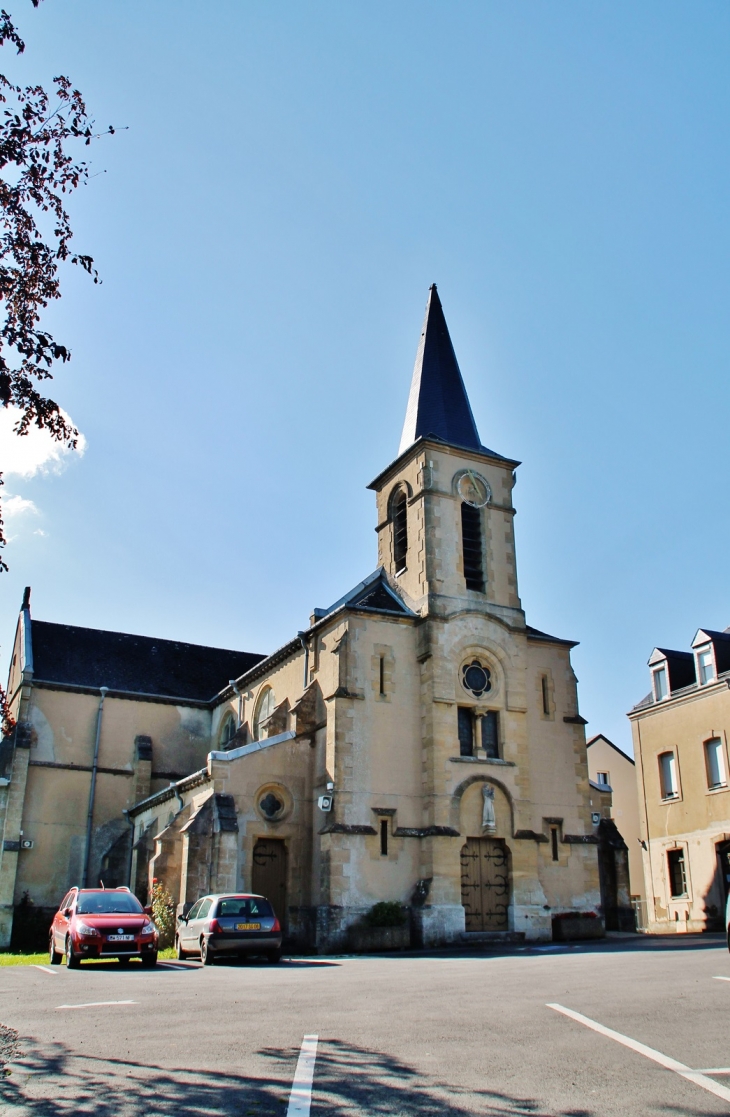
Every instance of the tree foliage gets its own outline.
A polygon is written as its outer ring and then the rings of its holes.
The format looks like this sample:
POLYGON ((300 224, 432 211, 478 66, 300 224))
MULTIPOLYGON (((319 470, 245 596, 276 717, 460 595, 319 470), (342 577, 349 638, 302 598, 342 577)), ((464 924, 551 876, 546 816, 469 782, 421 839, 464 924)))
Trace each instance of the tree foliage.
MULTIPOLYGON (((89 165, 75 154, 77 146, 87 147, 98 137, 83 98, 67 76, 54 77, 50 94, 40 85, 20 87, 0 72, 0 406, 20 409, 14 433, 23 437, 33 425, 47 431, 52 438, 74 449, 79 435, 56 401, 44 393, 56 367, 70 359, 70 350, 41 325, 42 312, 60 296, 60 264, 78 264, 96 283, 99 279, 91 256, 71 249, 72 229, 66 203, 70 194, 89 179, 89 165)), ((11 45, 21 55, 26 48, 8 12, 0 9, 0 46, 11 45)), ((0 689, 0 714, 5 732, 13 727, 4 693, 0 689)), ((6 544, 0 507, 0 552, 6 544)), ((0 573, 8 569, 0 553, 0 573)), ((41 0, 30 0, 37 9, 41 0)), ((115 132, 111 126, 104 134, 115 132)))

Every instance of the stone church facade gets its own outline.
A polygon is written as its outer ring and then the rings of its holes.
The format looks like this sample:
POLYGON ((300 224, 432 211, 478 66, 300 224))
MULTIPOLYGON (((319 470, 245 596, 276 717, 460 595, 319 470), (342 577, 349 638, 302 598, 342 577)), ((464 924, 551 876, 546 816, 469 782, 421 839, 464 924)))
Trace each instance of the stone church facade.
MULTIPOLYGON (((162 706, 148 687, 148 717, 126 717, 125 738, 103 742, 129 772, 123 792, 128 802, 116 813, 119 870, 142 897, 153 879, 163 880, 178 904, 189 904, 207 891, 245 889, 269 894, 292 942, 325 951, 345 947, 350 929, 374 903, 385 900, 409 904, 414 941, 425 946, 457 942, 467 935, 506 935, 550 940, 555 914, 600 911, 596 841, 591 820, 585 735, 570 658, 572 643, 527 626, 518 593, 512 496, 517 462, 481 445, 436 288, 431 288, 398 456, 369 485, 376 495, 378 569, 330 607, 313 611, 309 626, 282 648, 223 679, 216 694, 189 700, 197 727, 181 778, 151 783, 163 742, 152 725, 162 706)), ((32 764, 39 719, 33 717, 34 685, 18 658, 10 690, 23 702, 5 790, 5 824, 24 815, 12 793, 15 769, 32 764)), ((23 894, 23 863, 34 851, 10 850, 12 868, 0 861, 0 918, 23 894)), ((192 718, 178 702, 166 768, 183 768, 182 754, 171 741, 192 718)), ((115 703, 141 709, 143 700, 111 690, 115 703)), ((63 699, 68 707, 83 697, 68 685, 63 699)), ((56 893, 71 884, 59 865, 56 893)), ((95 820, 86 845, 94 844, 95 820)))

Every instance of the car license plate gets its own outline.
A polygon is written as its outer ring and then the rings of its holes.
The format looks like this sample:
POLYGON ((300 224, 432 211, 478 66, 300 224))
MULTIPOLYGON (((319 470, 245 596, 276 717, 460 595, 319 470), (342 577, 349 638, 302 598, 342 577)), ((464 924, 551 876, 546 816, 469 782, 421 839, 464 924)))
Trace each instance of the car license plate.
POLYGON ((241 931, 260 930, 262 924, 258 923, 237 923, 235 929, 241 931))
POLYGON ((107 941, 113 942, 126 941, 131 941, 134 939, 134 935, 130 934, 123 934, 121 935, 107 935, 107 941))

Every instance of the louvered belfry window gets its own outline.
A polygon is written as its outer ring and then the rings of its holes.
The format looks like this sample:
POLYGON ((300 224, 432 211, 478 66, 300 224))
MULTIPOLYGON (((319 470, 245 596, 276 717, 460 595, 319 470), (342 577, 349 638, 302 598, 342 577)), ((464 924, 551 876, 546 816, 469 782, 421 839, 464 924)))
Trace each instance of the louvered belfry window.
POLYGON ((392 508, 394 557, 395 573, 398 574, 405 570, 408 545, 407 530, 407 496, 404 490, 400 489, 396 494, 393 500, 392 508))
POLYGON ((466 503, 462 503, 461 508, 463 559, 464 573, 467 589, 484 592, 483 546, 482 542, 481 515, 481 510, 466 503))

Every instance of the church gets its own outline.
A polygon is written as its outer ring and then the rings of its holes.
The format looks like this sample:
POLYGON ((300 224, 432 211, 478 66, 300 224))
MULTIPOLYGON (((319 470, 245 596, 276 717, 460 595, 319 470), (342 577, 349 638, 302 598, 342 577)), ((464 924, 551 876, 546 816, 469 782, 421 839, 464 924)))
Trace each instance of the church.
POLYGON ((551 940, 554 917, 570 912, 600 913, 599 873, 584 731, 570 655, 574 643, 528 626, 518 593, 513 498, 518 462, 482 445, 435 285, 429 293, 398 454, 368 485, 374 494, 378 550, 376 569, 327 608, 313 609, 308 626, 268 656, 35 621, 28 590, 19 617, 8 689, 18 725, 0 752, 0 945, 9 943, 25 903, 46 917, 71 885, 128 884, 145 902, 153 879, 164 882, 176 904, 188 906, 207 891, 261 891, 271 899, 291 944, 324 952, 347 948, 351 930, 377 902, 392 901, 408 906, 412 943, 427 947, 488 938, 551 940))

